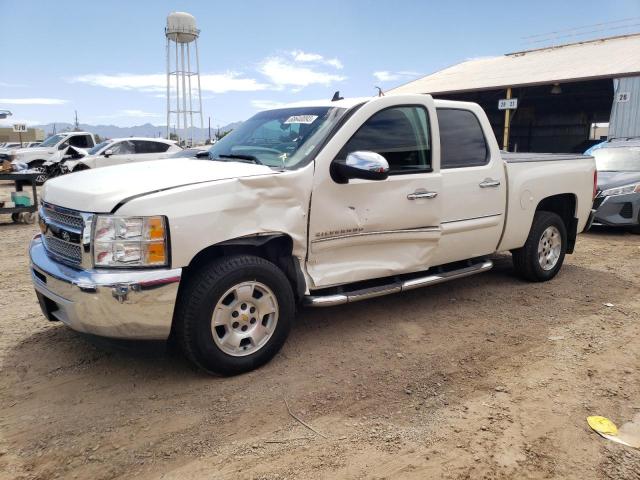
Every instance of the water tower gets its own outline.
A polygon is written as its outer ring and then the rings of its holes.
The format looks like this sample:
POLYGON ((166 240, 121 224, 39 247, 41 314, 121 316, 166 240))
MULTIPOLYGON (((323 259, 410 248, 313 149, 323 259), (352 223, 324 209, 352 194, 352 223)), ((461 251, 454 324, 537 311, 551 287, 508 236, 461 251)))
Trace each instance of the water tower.
POLYGON ((166 40, 167 70, 167 138, 170 138, 172 120, 175 120, 176 132, 180 140, 189 145, 194 145, 193 129, 194 125, 194 113, 199 117, 201 132, 203 128, 203 120, 199 69, 198 38, 200 32, 197 28, 195 17, 187 13, 181 12, 172 12, 167 18, 167 25, 165 29, 166 40), (191 44, 195 45, 195 69, 192 70, 191 44), (197 88, 197 106, 193 97, 193 88, 197 88))

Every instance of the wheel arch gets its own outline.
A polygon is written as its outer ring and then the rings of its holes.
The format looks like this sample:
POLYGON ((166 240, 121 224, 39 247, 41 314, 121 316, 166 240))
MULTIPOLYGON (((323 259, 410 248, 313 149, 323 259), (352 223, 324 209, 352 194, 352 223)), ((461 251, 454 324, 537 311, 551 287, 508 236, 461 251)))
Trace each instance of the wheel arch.
POLYGON ((546 197, 539 202, 535 211, 546 211, 554 213, 561 217, 565 225, 567 233, 567 246, 566 253, 570 254, 573 253, 577 237, 578 218, 576 217, 577 199, 575 193, 563 193, 546 197))
POLYGON ((214 259, 226 256, 246 254, 260 257, 270 261, 279 267, 284 273, 290 282, 297 301, 305 295, 306 284, 298 258, 293 255, 293 238, 287 234, 280 232, 272 232, 244 236, 227 240, 207 247, 196 253, 184 270, 184 274, 188 278, 190 273, 198 269, 200 265, 206 264, 214 259))

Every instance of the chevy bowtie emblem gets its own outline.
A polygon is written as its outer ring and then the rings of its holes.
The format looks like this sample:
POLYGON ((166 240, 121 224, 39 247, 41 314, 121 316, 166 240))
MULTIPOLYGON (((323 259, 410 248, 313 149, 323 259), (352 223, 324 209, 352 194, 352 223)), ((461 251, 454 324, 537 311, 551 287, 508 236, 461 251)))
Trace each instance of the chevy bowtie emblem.
POLYGON ((39 221, 39 227, 42 233, 42 234, 46 234, 48 228, 46 223, 44 219, 40 218, 39 221))
POLYGON ((67 242, 69 242, 71 238, 69 233, 67 231, 63 231, 61 235, 63 240, 67 242))

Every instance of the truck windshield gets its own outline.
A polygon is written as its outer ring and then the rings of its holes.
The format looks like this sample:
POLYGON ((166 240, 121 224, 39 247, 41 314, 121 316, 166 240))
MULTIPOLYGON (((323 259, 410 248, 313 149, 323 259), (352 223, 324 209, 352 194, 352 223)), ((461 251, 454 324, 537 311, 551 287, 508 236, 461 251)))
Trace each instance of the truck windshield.
POLYGON ((598 171, 629 171, 640 172, 640 145, 635 146, 621 147, 603 147, 596 150, 592 153, 596 160, 596 166, 598 171))
POLYGON ((59 135, 54 135, 49 137, 40 144, 40 147, 49 147, 54 146, 60 142, 64 137, 65 139, 65 135, 63 135, 57 134, 59 135))
POLYGON ((297 168, 309 163, 311 154, 326 137, 331 129, 347 109, 331 107, 298 107, 296 108, 285 108, 261 112, 252 117, 219 141, 209 151, 209 158, 213 160, 232 161, 250 161, 277 168, 297 168))

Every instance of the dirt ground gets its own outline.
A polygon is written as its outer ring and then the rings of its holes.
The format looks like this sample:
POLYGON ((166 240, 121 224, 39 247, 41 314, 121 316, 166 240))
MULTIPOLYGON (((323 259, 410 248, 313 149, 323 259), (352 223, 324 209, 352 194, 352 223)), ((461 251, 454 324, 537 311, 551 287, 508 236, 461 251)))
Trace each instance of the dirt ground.
POLYGON ((619 231, 601 230, 582 235, 558 278, 546 284, 527 284, 513 277, 509 255, 498 256, 494 271, 447 284, 355 304, 325 309, 303 310, 284 349, 268 366, 235 378, 214 378, 194 371, 181 357, 164 354, 160 345, 96 344, 57 323, 50 323, 41 315, 29 278, 26 248, 36 226, 9 224, 7 216, 0 216, 0 373, 0 479, 131 479, 280 479, 571 478, 640 479, 640 451, 604 440, 588 429, 587 415, 605 415, 620 425, 640 416, 640 237, 619 231), (293 413, 320 433, 314 433, 288 414, 286 399, 293 413))

